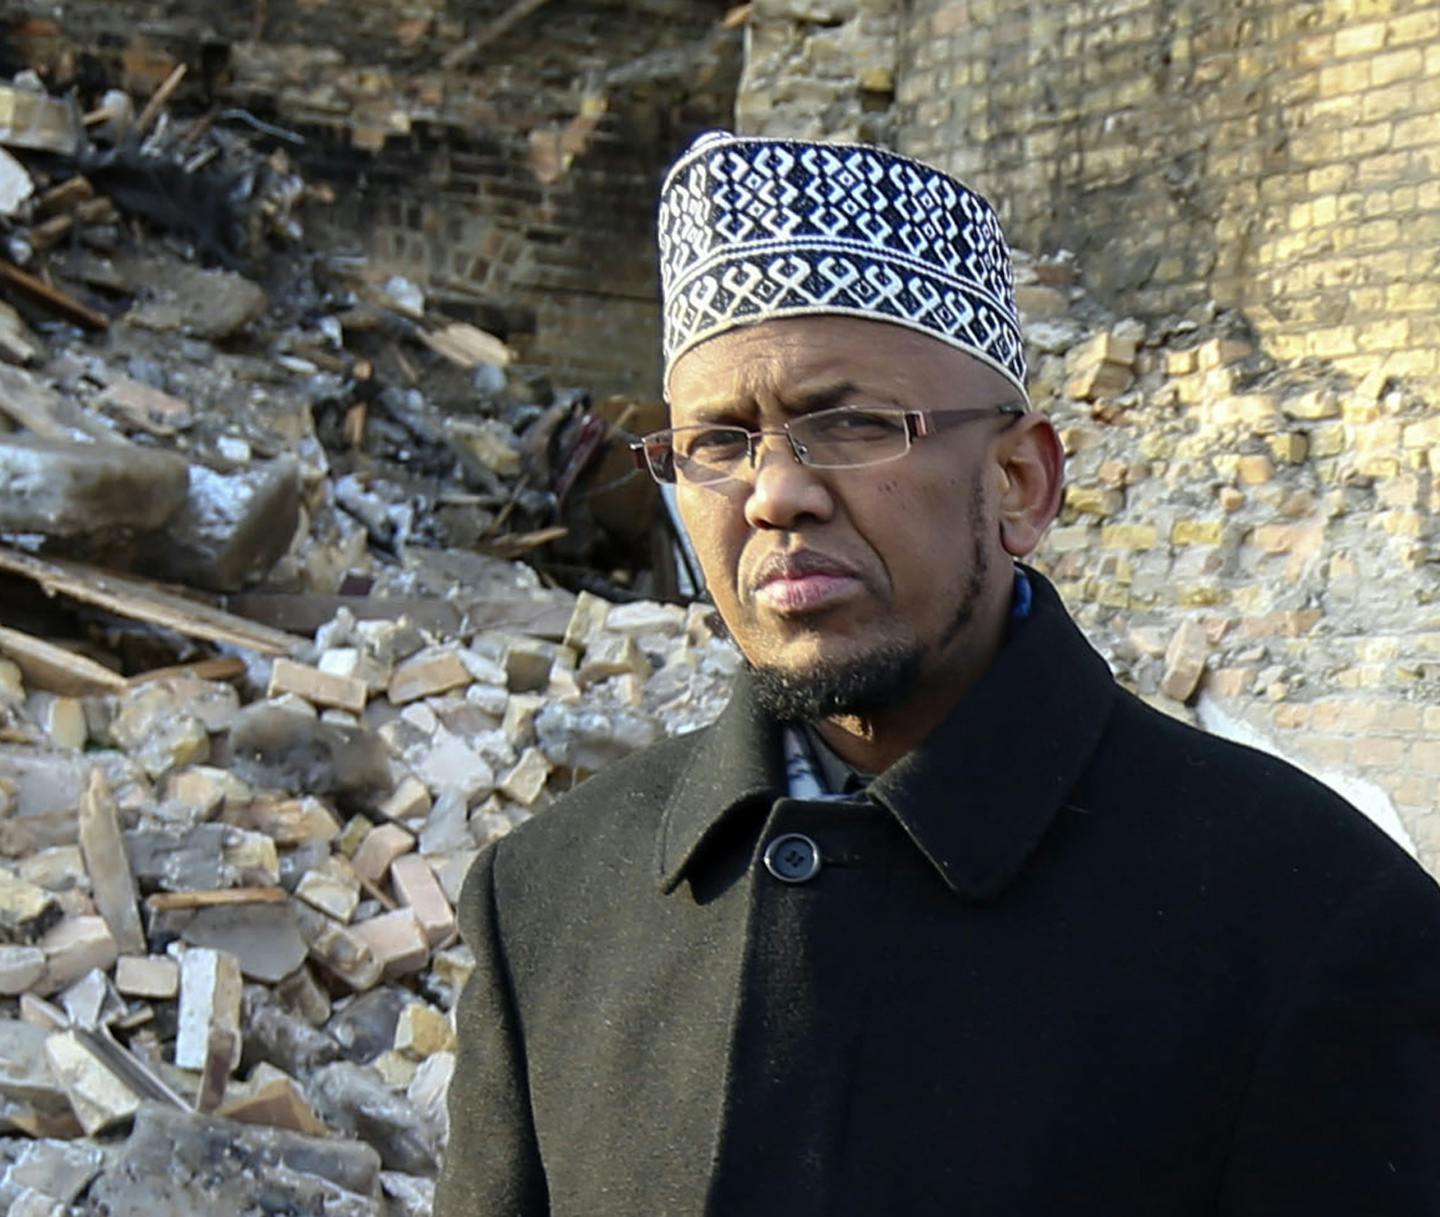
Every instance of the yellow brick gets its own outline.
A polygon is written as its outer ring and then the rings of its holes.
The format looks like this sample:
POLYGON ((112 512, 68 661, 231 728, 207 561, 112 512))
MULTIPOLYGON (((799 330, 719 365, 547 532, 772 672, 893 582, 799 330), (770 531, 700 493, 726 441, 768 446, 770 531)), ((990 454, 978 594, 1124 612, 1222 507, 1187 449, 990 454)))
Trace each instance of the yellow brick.
POLYGON ((1406 148, 1437 143, 1436 124, 1437 120, 1435 114, 1396 120, 1393 129, 1392 143, 1395 148, 1406 148))
POLYGON ((1294 536, 1292 527, 1288 525, 1272 524, 1258 525, 1253 531, 1251 539, 1257 547, 1270 554, 1275 554, 1289 552, 1292 548, 1294 536))
POLYGON ((1104 526, 1101 535, 1102 548, 1144 551, 1153 548, 1158 540, 1157 530, 1153 526, 1120 524, 1104 526))
POLYGON ((1387 26, 1385 22, 1375 22, 1366 24, 1344 27, 1335 33, 1333 47, 1334 55, 1338 58, 1373 54, 1385 45, 1387 26))
POLYGON ((1375 57, 1371 61, 1371 83, 1377 87, 1386 85, 1396 81, 1421 75, 1424 70, 1424 57, 1420 49, 1410 48, 1375 57))
POLYGON ((1397 420, 1385 418, 1378 418, 1373 421, 1362 423, 1355 423, 1352 427, 1352 446, 1362 451, 1391 450, 1400 446, 1402 434, 1402 424, 1397 420))
POLYGON ((1440 413, 1421 421, 1405 425, 1402 434, 1402 442, 1405 448, 1429 448, 1440 444, 1440 413))
POLYGON ((1130 594, 1128 588, 1116 583, 1105 582, 1100 585, 1094 598, 1101 606, 1117 609, 1128 609, 1130 605, 1130 594))
POLYGON ((1170 351, 1166 353, 1166 368, 1167 374, 1173 377, 1188 375, 1196 371, 1198 366, 1198 359, 1196 350, 1192 348, 1187 350, 1170 351))
POLYGON ((1417 511, 1393 510, 1378 513, 1377 518, 1383 530, 1391 536, 1415 539, 1425 536, 1429 528, 1426 515, 1417 511))
POLYGON ((1210 607, 1224 603, 1227 593, 1216 583, 1191 583, 1179 585, 1176 590, 1176 603, 1184 607, 1210 607))
POLYGON ((1171 543, 1177 546, 1218 544, 1222 538, 1225 526, 1223 521, 1179 520, 1172 528, 1171 543))
POLYGON ((1315 331, 1307 335, 1307 348, 1310 355, 1323 359, 1341 355, 1351 354, 1356 350, 1354 330, 1348 327, 1335 327, 1330 329, 1315 331))
POLYGON ((1321 69, 1319 75, 1319 90, 1322 98, 1343 98, 1348 100, 1357 94, 1363 93, 1370 85, 1369 62, 1362 60, 1349 63, 1328 66, 1321 69))
POLYGON ((1237 470, 1239 480, 1242 485, 1257 485, 1270 481, 1274 474, 1274 466, 1270 457, 1263 454, 1254 454, 1240 457, 1237 470))
POLYGON ((1374 478, 1392 478, 1399 475, 1400 469, 1399 461, 1394 458, 1376 454, 1366 454, 1361 456, 1356 460, 1355 467, 1356 472, 1362 476, 1374 478))
POLYGON ((1389 44, 1394 46, 1409 42, 1432 41, 1440 38, 1440 9, 1431 8, 1423 11, 1393 17, 1389 23, 1389 44))
POLYGON ((1297 395, 1286 400, 1282 403, 1283 412, 1290 417, 1311 420, 1315 420, 1336 417, 1340 414, 1340 404, 1330 393, 1322 389, 1313 389, 1297 395))
POLYGON ((1070 484, 1065 488, 1064 501, 1065 507, 1076 512, 1104 517, 1115 515, 1124 505, 1123 495, 1116 490, 1070 484))
POLYGON ((1305 435, 1297 433, 1284 433, 1269 436, 1267 442, 1276 459, 1285 464, 1301 464, 1307 459, 1309 443, 1305 435))

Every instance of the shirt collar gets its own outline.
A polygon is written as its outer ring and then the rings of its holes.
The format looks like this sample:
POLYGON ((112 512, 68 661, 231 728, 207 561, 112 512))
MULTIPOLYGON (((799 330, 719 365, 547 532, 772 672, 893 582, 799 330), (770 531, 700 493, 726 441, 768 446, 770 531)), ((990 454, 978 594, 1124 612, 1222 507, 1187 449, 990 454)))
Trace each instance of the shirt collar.
MULTIPOLYGON (((1029 570, 1030 610, 1025 627, 1015 631, 984 675, 929 739, 877 777, 866 793, 894 816, 953 892, 979 901, 995 897, 1026 863, 1082 773, 1103 732, 1116 691, 1107 666, 1072 623, 1052 586, 1029 570)), ((787 790, 780 748, 780 726, 757 706, 749 680, 742 674, 728 706, 699 742, 670 794, 657 843, 657 865, 662 889, 673 891, 691 865, 702 865, 705 847, 721 826, 750 808, 766 809, 787 790)))

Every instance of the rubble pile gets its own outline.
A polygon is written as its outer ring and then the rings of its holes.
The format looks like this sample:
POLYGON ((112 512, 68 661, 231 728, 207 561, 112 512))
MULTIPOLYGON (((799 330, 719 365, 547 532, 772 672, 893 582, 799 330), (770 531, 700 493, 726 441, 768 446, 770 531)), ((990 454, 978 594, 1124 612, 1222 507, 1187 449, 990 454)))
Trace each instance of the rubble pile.
POLYGON ((0 835, 0 990, 11 1010, 0 1022, 0 1093, 6 1125, 38 1140, 0 1145, 13 1160, 0 1188, 21 1177, 58 1212, 155 1212, 157 1186, 168 1212, 212 1211, 203 1171, 208 1141, 234 1146, 232 1189, 253 1187, 244 1164, 265 1163, 268 1193, 301 1210, 373 1214, 421 1212, 446 1138, 444 1096, 454 1062, 452 1004, 474 960, 457 939, 454 908, 465 871, 479 850, 591 772, 670 731, 692 730, 716 713, 738 662, 731 648, 711 634, 705 610, 642 602, 617 606, 581 592, 556 640, 488 630, 465 641, 440 639, 404 619, 360 621, 344 610, 293 656, 236 658, 233 684, 187 671, 152 675, 101 693, 58 695, 12 660, 0 660, 0 835), (197 1172, 170 1172, 167 1145, 197 1172), (263 678, 263 695, 242 705, 242 689, 263 678), (83 1153, 60 1142, 92 1137, 83 1153))
POLYGON ((1273 702, 1385 684, 1385 671, 1355 672, 1356 656, 1381 635, 1413 636, 1415 667, 1390 673, 1405 698, 1433 704, 1440 689, 1440 655, 1429 654, 1440 595, 1440 552, 1432 542, 1440 509, 1440 432, 1431 403, 1401 380, 1378 372, 1357 383, 1317 359, 1285 364, 1266 354, 1239 316, 1208 305, 1154 322, 1114 318, 1087 298, 1068 259, 1022 265, 1017 296, 1026 315, 1034 399, 1058 426, 1068 457, 1063 513, 1039 555, 1123 679, 1143 694, 1187 703, 1203 683, 1231 698, 1254 692, 1273 702))
POLYGON ((421 286, 304 248, 300 206, 317 195, 291 172, 273 133, 229 131, 222 115, 172 122, 163 97, 141 110, 116 93, 87 113, 22 81, 0 92, 0 418, 0 1122, 0 1209, 27 1214, 314 1212, 395 1217, 424 1214, 446 1134, 444 1098, 454 1060, 452 1004, 472 962, 453 917, 461 881, 476 852, 596 769, 663 734, 696 728, 717 713, 738 660, 701 609, 654 602, 658 494, 618 441, 654 417, 653 404, 588 398, 517 374, 504 341, 431 305, 421 286))

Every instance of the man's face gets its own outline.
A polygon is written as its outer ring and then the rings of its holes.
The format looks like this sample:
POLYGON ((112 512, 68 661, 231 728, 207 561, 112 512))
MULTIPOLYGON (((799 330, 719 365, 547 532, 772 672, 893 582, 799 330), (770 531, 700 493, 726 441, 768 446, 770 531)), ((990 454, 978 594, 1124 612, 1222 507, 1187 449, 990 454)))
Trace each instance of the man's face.
MULTIPOLYGON (((1006 421, 997 416, 917 439, 904 458, 864 468, 812 469, 796 463, 782 435, 763 439, 754 468, 727 482, 678 486, 679 506, 719 612, 749 664, 762 675, 761 694, 782 717, 808 718, 873 711, 916 690, 974 671, 983 622, 992 630, 1008 606, 1012 568, 1001 541, 996 502, 1005 480, 993 453, 1006 421)), ((838 317, 780 319, 728 332, 701 344, 677 361, 670 380, 673 427, 709 422, 769 430, 817 409, 864 404, 937 411, 1001 405, 1018 397, 1007 381, 978 361, 934 339, 885 323, 838 317)))

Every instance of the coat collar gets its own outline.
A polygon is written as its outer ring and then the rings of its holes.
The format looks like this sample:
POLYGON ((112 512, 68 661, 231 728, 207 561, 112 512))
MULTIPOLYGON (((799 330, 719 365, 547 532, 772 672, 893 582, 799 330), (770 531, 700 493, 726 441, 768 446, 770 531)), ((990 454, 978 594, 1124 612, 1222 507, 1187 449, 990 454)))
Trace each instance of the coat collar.
MULTIPOLYGON (((925 742, 878 777, 868 790, 871 798, 888 809, 954 892, 974 900, 993 899, 1024 866, 1085 768, 1104 730, 1117 691, 1107 666, 1074 626, 1050 583, 1028 570, 1034 592, 1034 608, 972 690, 925 742)), ((748 679, 741 677, 729 705, 693 751, 669 799, 658 842, 657 861, 663 890, 673 890, 719 827, 746 806, 765 805, 786 794, 777 723, 757 707, 748 679)))

